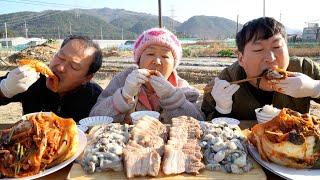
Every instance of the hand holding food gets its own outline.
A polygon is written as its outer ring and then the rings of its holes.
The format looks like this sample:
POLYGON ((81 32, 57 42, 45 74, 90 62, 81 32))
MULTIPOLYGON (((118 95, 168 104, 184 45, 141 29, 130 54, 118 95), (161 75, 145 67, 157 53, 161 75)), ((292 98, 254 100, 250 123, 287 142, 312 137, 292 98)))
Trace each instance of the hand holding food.
MULTIPOLYGON (((289 74, 285 71, 279 68, 274 68, 272 69, 265 69, 261 74, 257 76, 251 77, 245 79, 237 80, 228 83, 233 84, 238 84, 250 81, 257 80, 258 82, 257 84, 259 88, 261 81, 269 85, 272 84, 278 80, 285 79, 288 75, 289 74)), ((212 90, 212 85, 209 85, 205 87, 204 90, 205 93, 213 91, 212 90)), ((273 89, 275 88, 270 87, 273 89)))
POLYGON ((21 60, 17 63, 21 66, 27 65, 34 69, 35 71, 40 73, 51 79, 52 79, 53 87, 53 91, 56 92, 57 92, 59 83, 59 79, 58 78, 51 70, 47 65, 40 61, 35 60, 23 59, 21 60))
POLYGON ((215 83, 212 89, 211 94, 213 97, 216 103, 216 107, 215 107, 218 112, 222 114, 226 114, 230 113, 232 109, 232 105, 233 101, 232 100, 232 96, 240 87, 240 86, 236 84, 232 84, 232 85, 228 82, 224 80, 220 80, 220 79, 216 77, 215 79, 215 83))
POLYGON ((38 73, 28 66, 21 66, 9 72, 8 77, 2 80, 0 85, 1 91, 3 95, 9 98, 13 97, 17 94, 24 92, 35 82, 39 79, 39 73, 38 73))
POLYGON ((315 80, 306 75, 302 73, 290 73, 289 77, 286 78, 282 80, 275 84, 276 88, 279 89, 281 93, 291 96, 295 98, 308 97, 316 98, 320 96, 320 82, 319 80, 315 80))
POLYGON ((160 72, 156 72, 156 76, 154 76, 154 75, 150 77, 150 83, 154 90, 158 96, 159 98, 163 98, 172 96, 176 89, 169 81, 164 78, 160 72))
POLYGON ((279 91, 279 89, 274 85, 277 83, 281 80, 282 80, 288 77, 288 72, 279 68, 275 67, 277 68, 272 68, 264 70, 260 76, 257 76, 262 78, 257 79, 257 84, 256 82, 257 87, 263 90, 268 91, 279 91))
POLYGON ((137 95, 140 89, 141 85, 146 83, 148 80, 148 76, 150 76, 150 74, 148 70, 146 69, 137 69, 133 71, 127 76, 123 89, 122 87, 122 93, 123 97, 130 99, 137 95))
POLYGON ((273 69, 268 69, 265 71, 264 71, 263 75, 265 79, 270 80, 276 80, 285 79, 288 75, 287 71, 285 71, 279 68, 275 68, 273 69))

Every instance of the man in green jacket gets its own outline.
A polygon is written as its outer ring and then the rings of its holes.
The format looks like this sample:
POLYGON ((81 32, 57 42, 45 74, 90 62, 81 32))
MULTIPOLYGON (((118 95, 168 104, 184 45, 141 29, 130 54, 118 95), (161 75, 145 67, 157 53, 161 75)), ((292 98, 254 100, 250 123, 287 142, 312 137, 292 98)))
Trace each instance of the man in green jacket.
POLYGON ((213 86, 212 90, 205 92, 201 109, 206 116, 207 121, 215 117, 223 116, 227 116, 243 120, 252 120, 256 119, 254 110, 267 104, 271 104, 278 108, 282 108, 286 107, 301 113, 308 113, 311 99, 320 102, 319 98, 320 94, 320 66, 308 58, 289 57, 285 28, 281 23, 272 18, 266 17, 251 20, 244 25, 241 31, 237 33, 236 40, 238 51, 238 61, 223 70, 218 78, 212 79, 207 86, 213 86), (229 84, 233 81, 260 76, 266 69, 271 69, 273 68, 280 68, 288 71, 289 76, 283 80, 269 81, 263 78, 260 80, 252 80, 248 82, 239 84, 229 84))

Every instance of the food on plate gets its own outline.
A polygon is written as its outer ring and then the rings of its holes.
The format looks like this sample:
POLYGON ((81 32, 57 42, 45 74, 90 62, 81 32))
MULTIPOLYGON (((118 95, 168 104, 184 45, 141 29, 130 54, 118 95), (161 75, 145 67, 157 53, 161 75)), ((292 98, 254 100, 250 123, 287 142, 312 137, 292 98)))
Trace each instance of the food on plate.
POLYGON ((34 175, 45 169, 56 165, 68 159, 76 153, 78 142, 78 133, 76 124, 73 119, 64 119, 59 117, 53 113, 47 114, 41 112, 34 115, 27 116, 27 120, 22 120, 18 122, 11 128, 0 131, 0 172, 3 177, 24 177, 34 175))
POLYGON ((91 173, 111 170, 116 171, 123 171, 123 166, 122 159, 123 149, 128 141, 129 137, 129 125, 127 124, 122 125, 118 123, 112 123, 105 125, 101 125, 93 127, 88 136, 88 143, 81 158, 81 165, 87 173, 91 173))
POLYGON ((123 151, 124 157, 124 163, 125 167, 126 175, 129 179, 135 176, 147 176, 145 175, 153 176, 157 176, 160 170, 161 156, 163 155, 165 139, 166 139, 166 126, 157 119, 153 118, 149 116, 143 116, 137 123, 133 128, 130 133, 130 138, 128 143, 123 151))
POLYGON ((206 165, 206 169, 213 171, 222 171, 230 173, 235 173, 239 174, 250 171, 253 167, 252 162, 248 158, 247 150, 246 148, 247 142, 245 137, 242 133, 238 125, 230 124, 222 121, 218 123, 211 123, 205 122, 203 129, 204 135, 201 141, 200 145, 202 148, 204 159, 206 165))
POLYGON ((27 59, 22 59, 17 63, 21 66, 26 65, 30 66, 30 67, 35 69, 35 71, 40 73, 51 79, 52 79, 53 91, 56 92, 57 92, 59 84, 59 80, 58 78, 46 64, 40 61, 27 59))
POLYGON ((284 78, 288 77, 288 73, 284 70, 279 68, 272 68, 274 69, 269 69, 267 70, 263 73, 265 78, 265 79, 270 80, 277 80, 286 79, 284 78))
POLYGON ((284 107, 279 114, 270 121, 260 124, 255 125, 252 129, 249 138, 250 142, 257 148, 260 155, 263 160, 273 162, 280 165, 296 168, 320 168, 320 121, 317 117, 306 114, 300 114, 300 113, 284 107))
POLYGON ((200 173, 198 172, 205 167, 202 161, 203 156, 201 153, 201 148, 199 144, 199 140, 201 139, 202 135, 202 131, 200 126, 199 121, 191 117, 183 116, 179 116, 181 117, 172 118, 172 125, 169 132, 169 140, 165 146, 162 167, 164 174, 168 175, 175 174, 179 174, 184 172, 196 175, 200 173))

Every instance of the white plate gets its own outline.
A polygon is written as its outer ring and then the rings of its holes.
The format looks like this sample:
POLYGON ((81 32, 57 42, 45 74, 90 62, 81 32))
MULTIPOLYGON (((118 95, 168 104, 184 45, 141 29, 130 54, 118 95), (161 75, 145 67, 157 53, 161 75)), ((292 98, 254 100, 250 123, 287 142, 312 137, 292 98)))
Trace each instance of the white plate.
POLYGON ((240 121, 236 119, 227 117, 220 117, 212 119, 212 123, 216 123, 225 122, 228 124, 239 125, 240 123, 240 121))
POLYGON ((7 178, 11 180, 16 179, 22 180, 29 179, 34 179, 42 177, 50 174, 59 170, 63 168, 72 162, 81 154, 85 147, 87 143, 87 139, 85 134, 80 130, 78 128, 78 141, 79 139, 78 149, 77 151, 72 157, 65 161, 61 163, 60 164, 45 170, 35 175, 21 178, 7 178))
POLYGON ((80 120, 79 123, 80 125, 84 125, 90 127, 97 125, 108 124, 112 123, 113 122, 113 118, 108 116, 91 116, 93 117, 88 117, 80 120))
POLYGON ((320 178, 320 169, 299 169, 291 168, 283 166, 278 165, 274 163, 263 161, 265 160, 262 160, 257 150, 253 145, 249 144, 248 147, 250 153, 253 158, 261 165, 272 172, 286 179, 296 179, 315 180, 319 180, 320 178))
POLYGON ((81 131, 86 132, 88 129, 88 127, 84 125, 77 125, 78 129, 83 130, 81 131))

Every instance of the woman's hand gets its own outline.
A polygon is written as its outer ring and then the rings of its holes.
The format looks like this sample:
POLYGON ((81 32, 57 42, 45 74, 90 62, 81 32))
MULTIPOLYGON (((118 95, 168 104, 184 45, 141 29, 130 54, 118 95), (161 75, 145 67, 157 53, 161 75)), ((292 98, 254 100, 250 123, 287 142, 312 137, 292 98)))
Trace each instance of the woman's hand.
POLYGON ((151 76, 149 81, 154 90, 159 98, 164 98, 172 96, 176 90, 176 89, 169 81, 165 79, 161 73, 157 71, 156 74, 151 76))
POLYGON ((150 74, 148 70, 146 69, 137 69, 133 71, 127 76, 123 89, 122 87, 122 95, 127 99, 131 99, 135 97, 138 93, 142 84, 145 84, 148 80, 148 76, 150 76, 150 74))

